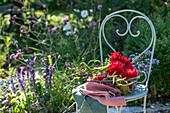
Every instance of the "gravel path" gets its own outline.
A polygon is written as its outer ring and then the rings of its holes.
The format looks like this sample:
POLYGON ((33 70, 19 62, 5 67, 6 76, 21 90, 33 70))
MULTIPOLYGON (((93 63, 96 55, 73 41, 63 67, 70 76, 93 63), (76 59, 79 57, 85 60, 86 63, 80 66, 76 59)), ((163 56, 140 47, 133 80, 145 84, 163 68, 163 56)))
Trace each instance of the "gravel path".
MULTIPOLYGON (((156 104, 151 104, 151 105, 147 107, 147 113, 170 113, 170 103, 161 104, 159 103, 154 103, 156 104)), ((141 106, 136 106, 132 107, 122 107, 122 113, 143 113, 143 107, 141 106)), ((116 113, 116 109, 114 108, 109 108, 109 113, 116 113)))

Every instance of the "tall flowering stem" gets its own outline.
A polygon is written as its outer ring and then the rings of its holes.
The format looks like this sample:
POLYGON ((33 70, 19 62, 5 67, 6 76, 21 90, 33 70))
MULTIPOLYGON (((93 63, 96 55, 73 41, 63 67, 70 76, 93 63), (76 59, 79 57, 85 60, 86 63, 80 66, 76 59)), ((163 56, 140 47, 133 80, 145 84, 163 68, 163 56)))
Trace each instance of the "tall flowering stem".
POLYGON ((15 86, 14 86, 12 74, 10 75, 11 79, 10 81, 12 86, 11 87, 12 90, 14 94, 16 93, 15 86))
POLYGON ((52 72, 52 65, 50 68, 49 81, 49 86, 51 89, 51 84, 52 72))
POLYGON ((31 87, 30 85, 29 72, 26 66, 26 70, 27 74, 26 72, 28 84, 29 91, 31 87))
POLYGON ((46 84, 46 88, 48 86, 48 82, 49 70, 47 65, 46 67, 46 71, 45 69, 46 75, 44 75, 44 77, 46 84))
POLYGON ((22 88, 25 92, 25 88, 21 79, 21 77, 20 72, 19 74, 17 70, 16 74, 17 72, 17 77, 20 84, 20 88, 22 91, 22 88))
POLYGON ((33 90, 34 92, 35 80, 35 72, 32 68, 31 73, 31 78, 30 82, 31 80, 31 85, 33 86, 33 90))

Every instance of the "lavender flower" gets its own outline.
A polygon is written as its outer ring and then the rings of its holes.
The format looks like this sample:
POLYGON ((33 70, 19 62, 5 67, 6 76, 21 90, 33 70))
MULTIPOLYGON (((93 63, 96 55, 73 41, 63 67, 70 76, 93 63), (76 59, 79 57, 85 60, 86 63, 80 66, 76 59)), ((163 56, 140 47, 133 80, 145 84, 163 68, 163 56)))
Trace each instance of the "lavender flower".
POLYGON ((42 77, 44 78, 46 83, 46 88, 48 84, 48 78, 47 78, 49 75, 49 70, 47 65, 45 72, 47 72, 45 73, 47 74, 42 77))
POLYGON ((101 10, 102 6, 103 5, 98 5, 98 9, 101 10))
POLYGON ((55 71, 56 69, 56 67, 52 67, 52 71, 55 71))
POLYGON ((26 70, 27 74, 26 72, 28 84, 29 87, 28 87, 30 91, 31 86, 30 84, 29 73, 29 72, 27 68, 29 67, 26 67, 26 70))
POLYGON ((20 88, 22 91, 22 88, 25 92, 25 88, 21 79, 20 72, 19 74, 17 70, 16 74, 17 72, 18 77, 17 77, 20 84, 20 88))
POLYGON ((67 15, 69 15, 68 11, 66 14, 67 15))
POLYGON ((16 55, 14 53, 10 55, 10 59, 11 59, 16 55))
POLYGON ((50 71, 49 80, 49 86, 51 89, 51 84, 52 72, 52 67, 50 67, 50 71))
POLYGON ((96 26, 98 24, 94 21, 93 20, 90 24, 90 27, 96 26))
POLYGON ((14 86, 12 74, 10 75, 11 79, 10 81, 12 86, 11 87, 12 90, 14 94, 16 93, 15 86, 14 86))
POLYGON ((31 80, 31 85, 33 86, 33 90, 34 92, 35 80, 35 72, 32 68, 31 73, 31 78, 30 82, 31 80))
POLYGON ((145 54, 147 55, 151 55, 153 53, 149 50, 147 50, 145 54))
POLYGON ((16 21, 13 21, 12 24, 15 25, 16 25, 16 21))
POLYGON ((25 92, 25 90, 26 85, 23 73, 21 73, 22 77, 22 84, 25 92))
POLYGON ((33 67, 33 63, 35 62, 31 61, 29 63, 31 67, 33 67))

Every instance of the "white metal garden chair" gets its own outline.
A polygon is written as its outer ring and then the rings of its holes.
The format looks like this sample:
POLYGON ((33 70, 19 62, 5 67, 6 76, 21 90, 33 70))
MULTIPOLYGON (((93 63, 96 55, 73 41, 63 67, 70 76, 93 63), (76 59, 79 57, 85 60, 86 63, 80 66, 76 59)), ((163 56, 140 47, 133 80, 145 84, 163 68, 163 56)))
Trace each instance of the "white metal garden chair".
MULTIPOLYGON (((149 49, 151 48, 152 50, 151 58, 149 68, 149 72, 147 75, 144 71, 145 79, 141 82, 140 82, 136 88, 135 92, 132 94, 127 95, 125 96, 126 102, 128 102, 136 100, 142 98, 144 98, 144 102, 143 109, 144 113, 146 113, 146 101, 148 90, 148 84, 151 70, 153 57, 155 45, 156 40, 156 36, 155 29, 153 25, 151 20, 145 15, 142 13, 138 11, 134 10, 124 9, 126 10, 121 10, 111 13, 111 14, 106 16, 101 25, 99 35, 100 52, 101 60, 102 65, 103 63, 103 59, 102 42, 102 35, 107 45, 114 51, 116 50, 109 44, 109 43, 106 38, 104 29, 105 27, 106 22, 111 18, 115 17, 119 17, 123 19, 126 23, 127 24, 127 28, 124 34, 119 33, 119 29, 116 30, 117 35, 123 37, 121 36, 125 36, 129 31, 129 34, 133 37, 138 37, 140 35, 140 31, 137 31, 137 34, 133 34, 131 31, 131 25, 134 20, 140 18, 145 20, 149 25, 151 29, 152 36, 151 41, 149 45, 143 52, 138 55, 140 56, 135 57, 135 59, 131 62, 135 62, 135 60, 136 60, 149 49), (134 16, 129 22, 124 16, 120 15, 125 12, 128 13, 136 13, 137 15, 138 16, 134 16)), ((118 113, 121 113, 121 110, 122 106, 116 107, 118 113)), ((109 106, 107 106, 107 112, 109 112, 109 106)))

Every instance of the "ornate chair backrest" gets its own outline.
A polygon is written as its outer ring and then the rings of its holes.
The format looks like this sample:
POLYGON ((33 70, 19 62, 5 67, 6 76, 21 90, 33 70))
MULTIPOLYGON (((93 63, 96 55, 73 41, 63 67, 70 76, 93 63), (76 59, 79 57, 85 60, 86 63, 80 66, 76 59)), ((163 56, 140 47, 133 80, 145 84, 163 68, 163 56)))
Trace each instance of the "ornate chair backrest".
POLYGON ((146 87, 147 87, 149 80, 152 64, 153 57, 155 45, 156 40, 156 36, 155 29, 152 22, 147 16, 142 13, 138 11, 134 10, 124 9, 126 10, 120 10, 112 13, 106 16, 101 25, 99 33, 99 38, 100 50, 101 62, 103 65, 103 58, 102 45, 102 41, 101 39, 103 34, 103 37, 107 45, 114 51, 116 50, 110 45, 110 44, 107 40, 105 34, 104 28, 106 23, 110 18, 115 17, 119 17, 121 18, 126 22, 127 26, 125 33, 121 34, 120 32, 119 34, 119 29, 116 30, 117 35, 120 36, 125 36, 129 31, 129 34, 133 37, 138 37, 140 35, 140 31, 137 31, 137 34, 133 34, 131 31, 131 25, 134 20, 138 18, 141 18, 145 20, 149 25, 151 29, 152 34, 152 38, 150 43, 148 47, 136 57, 134 58, 132 62, 136 62, 134 61, 136 60, 148 50, 151 48, 152 48, 151 50, 152 54, 151 52, 151 57, 149 67, 149 72, 147 76, 145 72, 145 77, 148 77, 144 80, 146 80, 146 87), (120 14, 120 13, 124 13, 122 12, 134 13, 138 14, 138 16, 134 16, 130 21, 129 23, 128 21, 125 17, 120 14))

